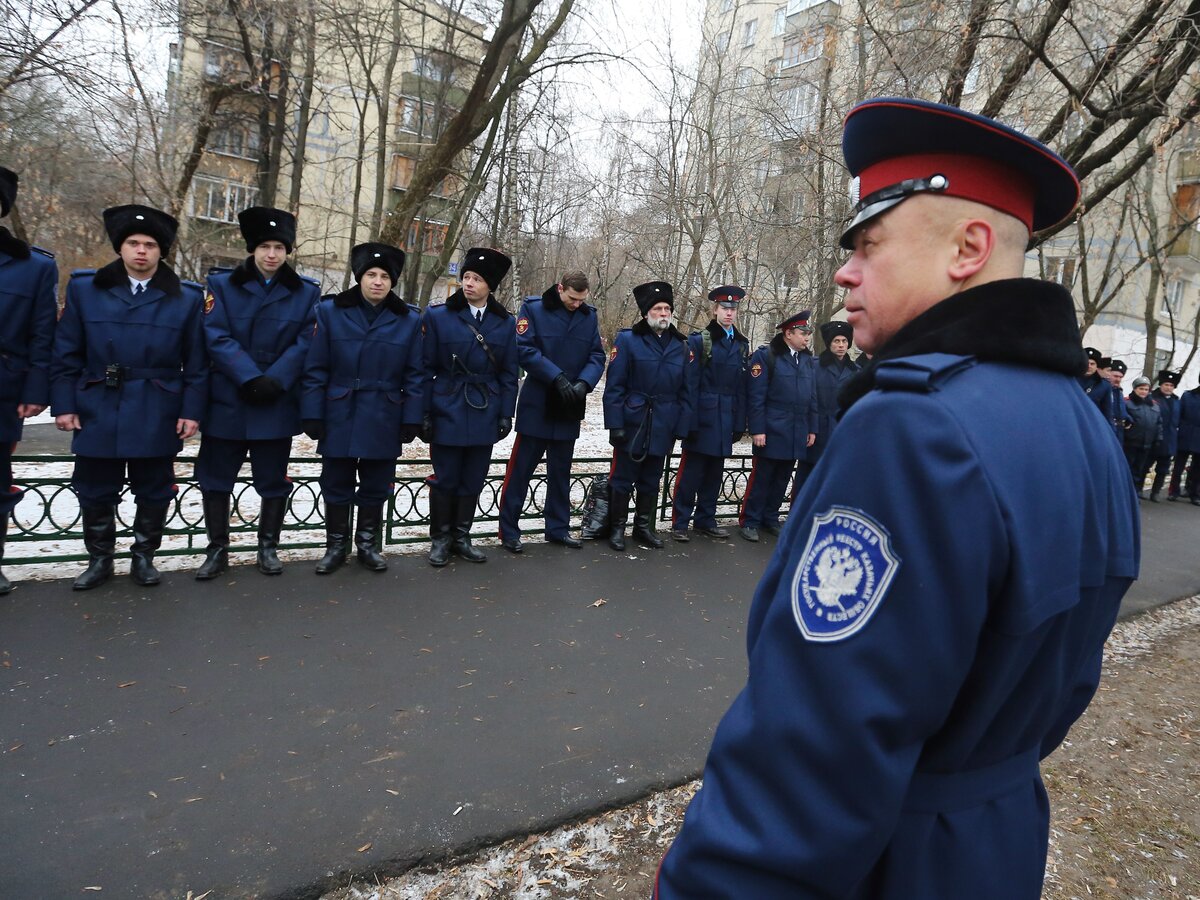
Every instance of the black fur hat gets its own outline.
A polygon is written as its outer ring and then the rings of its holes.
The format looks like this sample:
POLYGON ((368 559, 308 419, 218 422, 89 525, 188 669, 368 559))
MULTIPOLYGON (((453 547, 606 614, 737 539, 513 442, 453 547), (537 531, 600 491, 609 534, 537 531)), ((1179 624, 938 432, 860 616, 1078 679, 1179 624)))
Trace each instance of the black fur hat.
POLYGON ((125 239, 134 234, 143 234, 153 238, 158 242, 163 256, 168 254, 175 238, 178 227, 178 221, 167 213, 147 206, 136 204, 129 204, 106 209, 103 213, 104 225, 113 247, 118 253, 125 239))
POLYGON ((17 194, 19 180, 17 174, 8 168, 0 166, 0 218, 6 217, 12 208, 17 194))
POLYGON ((1171 370, 1161 370, 1157 376, 1157 381, 1160 383, 1170 383, 1177 386, 1180 383, 1181 377, 1180 373, 1169 371, 1171 370))
POLYGON ((661 302, 667 302, 673 311, 674 306, 672 285, 664 281, 653 281, 641 284, 633 288, 632 292, 640 312, 645 316, 652 307, 661 302))
POLYGON ((365 272, 372 268, 380 268, 387 272, 392 282, 393 287, 397 284, 405 262, 405 254, 403 250, 384 243, 374 242, 367 242, 355 246, 351 252, 351 269, 356 281, 361 281, 365 272))
POLYGON ((245 239, 247 251, 252 253, 256 247, 265 242, 273 240, 283 243, 288 253, 292 253, 296 236, 296 217, 290 213, 279 209, 255 206, 245 209, 238 214, 239 227, 245 239))
POLYGON ((491 248, 470 248, 464 256, 460 268, 460 273, 474 272, 485 280, 491 290, 495 291, 511 267, 512 261, 510 257, 498 250, 491 248))
POLYGON ((845 337, 851 345, 853 342, 853 329, 848 322, 837 320, 824 323, 820 326, 820 331, 824 345, 829 346, 833 339, 838 336, 845 337))

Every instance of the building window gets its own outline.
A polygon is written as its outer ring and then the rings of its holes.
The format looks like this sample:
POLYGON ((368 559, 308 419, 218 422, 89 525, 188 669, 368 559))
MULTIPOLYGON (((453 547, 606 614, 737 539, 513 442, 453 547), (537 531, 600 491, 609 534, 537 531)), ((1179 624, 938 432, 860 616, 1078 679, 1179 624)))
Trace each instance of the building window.
POLYGON ((260 136, 257 123, 238 121, 216 127, 211 133, 207 149, 215 153, 250 159, 257 159, 260 151, 260 136))
POLYGON ((819 29, 813 29, 795 36, 785 41, 783 49, 781 68, 786 69, 816 59, 820 56, 823 45, 824 32, 819 29))
POLYGON ((1177 319, 1180 314, 1185 286, 1185 282, 1179 278, 1167 283, 1164 293, 1162 309, 1163 314, 1177 319))
POLYGON ((782 35, 786 27, 786 21, 787 11, 786 7, 780 7, 775 10, 773 22, 773 35, 776 36, 782 35))
POLYGON ((1046 280, 1059 284, 1069 289, 1073 286, 1076 270, 1076 259, 1072 257, 1051 257, 1046 259, 1046 280))
POLYGON ((257 203, 258 193, 257 187, 210 176, 196 176, 193 181, 191 200, 191 215, 196 218, 220 222, 237 223, 237 213, 257 203))
MULTIPOLYGON (((786 15, 790 16, 798 13, 818 5, 826 0, 788 0, 786 11, 786 15)), ((839 5, 841 0, 832 0, 839 5)))
POLYGON ((723 53, 728 49, 730 41, 731 34, 728 30, 717 35, 715 41, 715 45, 717 53, 723 53))
POLYGON ((735 77, 735 86, 740 89, 744 89, 750 86, 753 76, 753 69, 749 67, 741 67, 737 69, 735 77))
POLYGON ((743 47, 751 47, 755 44, 757 30, 758 20, 754 19, 744 23, 743 28, 743 39, 742 43, 743 47))
POLYGON ((733 7, 733 0, 720 0, 719 12, 723 14, 731 11, 733 7))
POLYGON ((419 76, 437 82, 453 83, 453 65, 448 59, 440 58, 430 55, 419 54, 414 56, 413 72, 419 76))
POLYGON ((819 109, 819 95, 816 85, 810 84, 802 84, 791 88, 784 92, 782 96, 786 120, 789 126, 796 131, 810 131, 816 127, 819 109))
POLYGON ((419 228, 421 235, 421 253, 425 255, 436 255, 441 254, 448 231, 448 223, 415 219, 410 226, 408 237, 404 249, 409 253, 414 252, 417 245, 419 228))

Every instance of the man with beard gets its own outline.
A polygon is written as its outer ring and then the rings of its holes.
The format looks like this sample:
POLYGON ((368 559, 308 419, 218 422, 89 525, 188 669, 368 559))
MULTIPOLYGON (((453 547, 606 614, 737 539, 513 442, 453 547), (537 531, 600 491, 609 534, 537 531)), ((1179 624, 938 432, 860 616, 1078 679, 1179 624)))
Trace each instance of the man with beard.
POLYGON ((1022 278, 1030 236, 1071 216, 1080 188, 1072 169, 1048 148, 1000 123, 945 105, 890 97, 859 104, 846 116, 843 146, 857 201, 841 242, 851 255, 836 274, 856 341, 874 359, 843 391, 844 414, 812 478, 800 495, 755 595, 747 626, 748 683, 718 726, 697 793, 657 876, 658 899, 709 898, 885 900, 1034 900, 1041 896, 1049 838, 1049 805, 1038 762, 1060 744, 1097 689, 1104 643, 1140 562, 1139 514, 1125 459, 1076 382, 1084 360, 1072 297, 1060 285, 1022 278))
POLYGON ((689 348, 697 362, 692 368, 693 422, 684 441, 672 499, 672 538, 678 542, 689 541, 688 528, 694 507, 696 532, 718 539, 726 539, 730 533, 716 522, 716 509, 721 486, 725 459, 732 455, 733 444, 742 438, 746 430, 746 394, 748 339, 735 327, 738 305, 746 293, 740 286, 729 285, 713 289, 709 295, 713 316, 703 332, 695 332, 688 338, 689 348))
POLYGON ((251 207, 238 214, 239 224, 249 255, 237 268, 212 270, 207 280, 204 327, 213 367, 211 398, 202 426, 203 434, 195 471, 202 492, 208 541, 205 560, 194 576, 199 580, 211 580, 228 568, 230 498, 240 469, 248 455, 255 489, 261 499, 258 534, 257 568, 265 575, 281 575, 282 565, 277 554, 281 528, 292 487, 286 473, 293 437, 301 432, 299 404, 300 382, 320 293, 317 281, 299 276, 286 260, 296 241, 296 218, 279 208, 251 207))
POLYGON ((526 300, 516 320, 516 338, 520 364, 527 374, 519 393, 516 410, 516 437, 510 456, 500 500, 499 529, 503 548, 514 553, 522 552, 520 520, 531 477, 543 456, 546 460, 546 490, 544 535, 547 541, 579 550, 583 544, 570 534, 570 468, 588 396, 603 375, 605 357, 595 308, 586 303, 590 288, 587 275, 580 270, 565 273, 559 282, 546 290, 541 297, 526 300))
POLYGON ((433 379, 426 394, 423 439, 430 443, 434 477, 430 484, 430 565, 444 567, 452 554, 472 563, 485 563, 486 555, 471 544, 471 532, 479 497, 485 483, 495 443, 511 433, 518 388, 518 353, 511 313, 493 296, 511 266, 511 259, 497 249, 471 248, 461 263, 461 287, 442 305, 428 307, 423 317, 423 354, 426 371, 433 379))
POLYGON ((153 562, 176 490, 173 462, 184 441, 195 434, 207 400, 208 366, 202 328, 203 291, 199 285, 181 281, 161 259, 169 253, 179 223, 165 212, 137 204, 105 209, 104 224, 118 259, 100 269, 73 271, 55 340, 51 376, 52 407, 59 430, 73 432, 72 450, 76 458, 71 484, 79 499, 89 566, 73 583, 76 590, 92 589, 111 578, 115 551, 116 511, 126 474, 137 504, 133 527, 131 576, 138 585, 153 586, 162 580, 153 562))
MULTIPOLYGON (((9 519, 24 493, 13 486, 11 456, 16 443, 21 439, 23 420, 40 414, 50 402, 49 365, 57 311, 56 297, 58 272, 52 253, 25 243, 0 226, 0 558, 2 562, 9 519)), ((0 218, 7 217, 15 202, 19 181, 16 172, 0 166, 0 218)), ((0 596, 9 593, 12 585, 0 571, 0 596)))
POLYGON ((654 280, 635 287, 632 293, 643 318, 629 329, 618 332, 611 350, 603 399, 605 423, 614 452, 610 481, 610 546, 619 553, 625 550, 631 491, 637 490, 633 534, 634 540, 655 550, 664 547, 654 528, 660 483, 666 459, 676 440, 685 437, 690 426, 692 411, 689 367, 695 364, 694 354, 688 349, 686 338, 672 323, 674 305, 672 285, 654 280))

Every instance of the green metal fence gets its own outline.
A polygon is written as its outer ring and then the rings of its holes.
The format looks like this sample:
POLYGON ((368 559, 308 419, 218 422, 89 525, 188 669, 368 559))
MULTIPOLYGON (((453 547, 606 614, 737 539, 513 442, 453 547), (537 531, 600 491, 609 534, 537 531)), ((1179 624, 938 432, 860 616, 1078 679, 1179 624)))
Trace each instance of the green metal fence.
MULTIPOLYGON (((73 457, 18 455, 13 457, 14 483, 26 492, 9 526, 5 565, 38 564, 85 560, 78 502, 69 484, 73 457)), ((386 512, 385 543, 394 545, 428 540, 428 477, 432 472, 431 462, 426 458, 398 460, 392 497, 386 512)), ((284 523, 283 550, 324 547, 324 521, 318 480, 321 466, 320 458, 291 457, 288 472, 294 486, 284 523)), ((194 457, 179 457, 176 462, 178 492, 167 521, 161 555, 200 555, 206 544, 200 489, 194 478, 194 457)), ((246 466, 235 484, 231 510, 231 552, 255 551, 259 501, 246 466)), ((478 505, 476 536, 496 536, 500 500, 507 460, 494 458, 478 505)), ((736 517, 752 466, 751 456, 736 456, 726 461, 717 511, 721 518, 736 517)), ((587 486, 596 475, 609 472, 611 457, 575 458, 571 474, 572 515, 577 523, 587 486)), ((545 469, 541 464, 531 480, 522 519, 535 523, 542 519, 546 492, 545 469)), ((659 520, 669 520, 672 492, 680 455, 669 456, 659 504, 659 520)), ((134 512, 133 498, 126 492, 118 509, 118 541, 126 547, 134 512)))

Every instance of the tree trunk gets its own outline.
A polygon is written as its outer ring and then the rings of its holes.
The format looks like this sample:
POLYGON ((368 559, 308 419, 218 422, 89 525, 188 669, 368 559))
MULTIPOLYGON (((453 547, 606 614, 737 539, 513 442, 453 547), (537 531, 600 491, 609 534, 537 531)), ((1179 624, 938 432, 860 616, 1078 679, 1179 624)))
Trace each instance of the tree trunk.
POLYGON ((300 89, 296 143, 294 148, 288 209, 295 215, 299 212, 304 171, 308 129, 310 123, 311 101, 315 71, 316 46, 316 0, 309 0, 306 4, 306 18, 304 35, 305 49, 304 71, 300 89))

